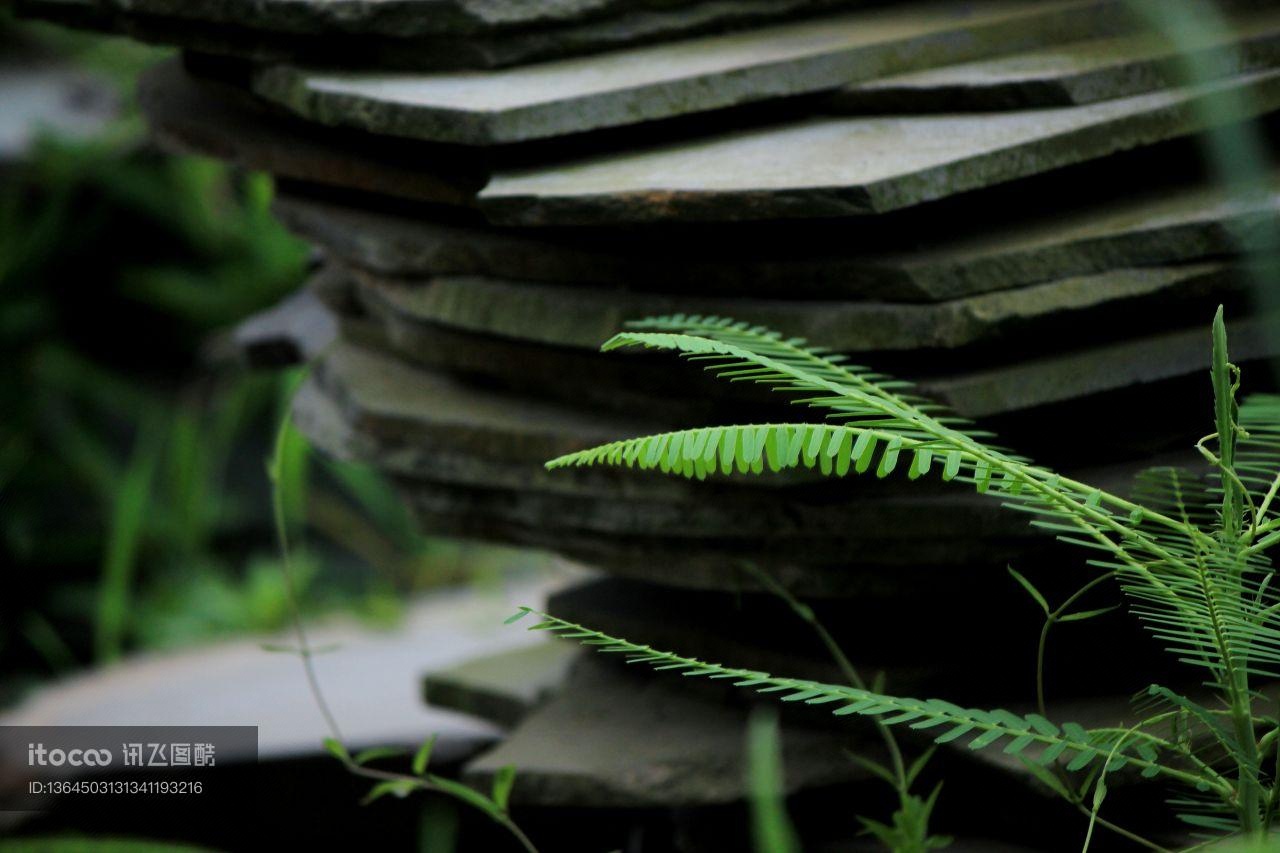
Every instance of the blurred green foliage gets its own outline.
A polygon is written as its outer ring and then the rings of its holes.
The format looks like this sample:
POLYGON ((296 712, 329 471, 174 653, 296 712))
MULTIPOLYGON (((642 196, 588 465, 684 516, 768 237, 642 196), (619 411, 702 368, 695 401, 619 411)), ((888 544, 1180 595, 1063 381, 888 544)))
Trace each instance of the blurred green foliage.
MULTIPOLYGON (((275 561, 264 460, 294 377, 247 373, 219 353, 218 338, 233 323, 279 300, 303 282, 311 252, 270 217, 271 182, 266 176, 237 174, 210 160, 162 155, 143 143, 140 123, 127 107, 121 119, 92 141, 41 139, 21 164, 0 173, 0 475, 0 551, 10 586, 0 605, 0 704, 47 674, 116 658, 129 648, 169 646, 213 637, 276 630, 287 623, 286 585, 275 561)), ((297 559, 302 606, 310 613, 351 610, 382 625, 395 620, 406 591, 460 578, 464 547, 421 537, 389 484, 370 471, 311 458, 304 440, 293 440, 285 460, 289 524, 319 534, 297 559)), ((36 27, 41 44, 126 85, 155 50, 36 27)), ((0 38, 12 37, 15 25, 0 18, 0 38)))

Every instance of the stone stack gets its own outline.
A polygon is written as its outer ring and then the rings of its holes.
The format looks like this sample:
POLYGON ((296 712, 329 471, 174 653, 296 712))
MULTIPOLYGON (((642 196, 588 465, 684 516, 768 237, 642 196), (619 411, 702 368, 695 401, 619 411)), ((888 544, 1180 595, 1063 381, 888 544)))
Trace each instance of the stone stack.
MULTIPOLYGON (((607 470, 544 471, 547 458, 609 440, 682 426, 770 420, 789 410, 762 389, 716 382, 669 358, 598 353, 597 346, 630 319, 673 313, 727 316, 775 327, 904 377, 1040 460, 1121 492, 1136 471, 1189 445, 1207 422, 1208 322, 1217 303, 1228 305, 1235 359, 1246 364, 1274 355, 1267 304, 1250 298, 1280 201, 1270 174, 1249 198, 1229 197, 1203 169, 1196 140, 1208 128, 1263 128, 1280 105, 1280 4, 1239 4, 1226 35, 1201 33, 1186 45, 1203 77, 1188 85, 1168 44, 1138 27, 1122 3, 1093 0, 878 2, 810 0, 23 0, 27 12, 183 47, 184 54, 147 74, 139 96, 158 142, 277 176, 279 217, 323 251, 324 263, 308 290, 239 330, 241 347, 257 363, 315 360, 295 407, 296 421, 323 451, 372 464, 395 478, 427 531, 553 551, 602 573, 547 602, 553 614, 642 642, 732 664, 833 681, 842 676, 808 626, 761 584, 761 571, 810 603, 860 667, 885 674, 889 690, 1010 708, 1030 700, 1037 611, 1003 573, 1008 563, 1039 571, 1046 587, 1076 588, 1080 562, 991 500, 939 483, 762 476, 701 483, 607 470)), ((609 807, 598 842, 654 849, 724 849, 741 825, 743 723, 751 697, 548 650, 546 658, 489 661, 427 679, 427 698, 513 726, 509 739, 466 771, 478 785, 506 762, 520 767, 512 802, 526 815, 609 807)), ((875 751, 874 732, 815 713, 787 712, 783 725, 788 792, 814 847, 855 835, 854 813, 883 811, 883 791, 843 749, 875 751)), ((951 782, 941 810, 960 830, 1044 848, 1044 826, 1074 844, 1077 814, 1038 800, 1017 764, 971 753, 938 759, 951 782), (995 819, 966 780, 1020 804, 1025 820, 995 819)), ((1127 694, 1152 680, 1156 650, 1119 616, 1050 660, 1055 697, 1085 721, 1123 717, 1127 694), (1121 641, 1133 647, 1131 671, 1098 673, 1096 650, 1121 641)))

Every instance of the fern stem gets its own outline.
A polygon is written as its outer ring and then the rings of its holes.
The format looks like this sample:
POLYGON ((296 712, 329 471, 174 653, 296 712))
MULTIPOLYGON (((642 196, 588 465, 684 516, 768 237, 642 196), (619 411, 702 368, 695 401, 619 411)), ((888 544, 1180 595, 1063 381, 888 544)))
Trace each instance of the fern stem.
MULTIPOLYGON (((279 425, 267 467, 276 537, 281 557, 280 563, 291 622, 310 693, 335 743, 342 744, 343 739, 340 728, 323 692, 314 664, 315 653, 304 626, 292 566, 292 553, 284 505, 283 461, 285 448, 292 422, 292 402, 308 373, 303 371, 285 396, 284 414, 279 425)), ((410 783, 425 790, 443 794, 479 810, 510 833, 527 853, 540 853, 534 844, 505 811, 486 808, 470 798, 461 797, 432 782, 430 778, 424 779, 367 768, 358 764, 347 754, 344 748, 340 757, 346 769, 356 775, 373 780, 410 783)))
POLYGON ((1068 609, 1095 587, 1114 576, 1110 571, 1091 580, 1066 599, 1057 609, 1047 614, 1039 638, 1036 662, 1036 695, 1038 712, 1043 716, 1048 716, 1046 702, 1045 679, 1045 659, 1048 635, 1051 629, 1061 618, 1068 609))
POLYGON ((1170 853, 1169 849, 1139 835, 1099 815, 1095 815, 1092 811, 1081 802, 1076 801, 1073 805, 1084 815, 1096 820, 1096 824, 1111 832, 1157 853, 1170 853))
MULTIPOLYGON (((745 563, 744 568, 774 594, 787 604, 796 615, 813 629, 850 686, 863 690, 867 689, 867 685, 840 645, 814 613, 812 609, 798 600, 794 595, 767 572, 752 563, 745 563)), ((897 783, 897 792, 901 800, 909 793, 906 775, 906 766, 901 749, 891 729, 877 718, 874 723, 888 751, 897 783)))
POLYGON ((1247 534, 1246 540, 1251 542, 1259 533, 1280 526, 1280 518, 1268 524, 1264 522, 1265 516, 1280 489, 1280 470, 1278 470, 1262 500, 1255 512, 1253 522, 1247 534))

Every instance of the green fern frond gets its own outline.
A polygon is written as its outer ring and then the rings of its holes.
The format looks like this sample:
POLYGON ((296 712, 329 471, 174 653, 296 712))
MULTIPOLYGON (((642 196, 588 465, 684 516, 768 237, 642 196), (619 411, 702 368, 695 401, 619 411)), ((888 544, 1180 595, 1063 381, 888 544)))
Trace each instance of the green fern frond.
MULTIPOLYGON (((1280 781, 1264 792, 1261 755, 1280 738, 1275 722, 1255 716, 1251 677, 1280 678, 1280 597, 1265 551, 1280 538, 1280 406, 1280 396, 1252 397, 1236 410, 1239 370, 1227 360, 1225 325, 1220 310, 1212 328, 1216 432, 1196 445, 1213 467, 1208 476, 1160 468, 1142 475, 1130 500, 1057 474, 984 441, 972 425, 910 392, 910 386, 773 331, 724 318, 675 315, 643 321, 605 343, 603 350, 637 347, 671 351, 730 381, 754 381, 795 396, 795 401, 824 411, 825 422, 717 426, 616 441, 555 459, 547 467, 607 465, 650 469, 697 479, 719 474, 808 469, 830 476, 905 472, 911 480, 936 472, 941 479, 965 482, 1011 509, 1027 513, 1029 523, 1091 553, 1090 564, 1115 576, 1139 618, 1179 659, 1209 672, 1208 683, 1221 691, 1226 711, 1211 711, 1160 687, 1149 695, 1174 709, 1144 721, 1136 730, 1049 729, 1036 718, 962 709, 936 700, 896 699, 865 691, 770 676, 669 655, 545 617, 542 627, 656 666, 787 693, 786 700, 841 704, 838 712, 876 716, 885 724, 908 722, 918 729, 950 724, 944 738, 970 737, 974 749, 1005 741, 1013 754, 1035 743, 1052 761, 1066 754, 1075 769, 1113 751, 1115 760, 1212 790, 1248 832, 1280 818, 1280 781), (1240 778, 1231 784, 1197 756, 1191 739, 1160 740, 1148 726, 1173 720, 1200 727, 1235 765, 1240 778), (1254 732, 1259 724, 1276 730, 1260 745, 1254 732)), ((1219 826, 1218 815, 1199 814, 1191 819, 1219 826)))
POLYGON ((1138 479, 1134 499, 1185 524, 1187 534, 1140 522, 1139 526, 1176 558, 1151 565, 1149 572, 1135 572, 1122 563, 1101 562, 1119 575, 1123 589, 1135 603, 1134 611, 1181 661, 1210 669, 1213 685, 1230 693, 1243 674, 1280 677, 1280 624, 1276 610, 1280 605, 1280 592, 1271 585, 1271 563, 1261 554, 1247 554, 1235 545, 1215 537, 1190 535, 1190 531, 1212 529, 1218 515, 1213 505, 1221 494, 1203 478, 1179 469, 1163 468, 1146 471, 1138 479))
POLYGON ((1241 430, 1237 437, 1235 471, 1247 491, 1256 512, 1255 528, 1280 522, 1280 509, 1275 500, 1280 489, 1280 395, 1257 394, 1247 397, 1239 409, 1239 426, 1241 430))
MULTIPOLYGON (((1096 553, 1094 563, 1133 579, 1130 588, 1154 594, 1149 604, 1164 602, 1178 617, 1200 619, 1196 605, 1184 605, 1181 594, 1164 581, 1166 571, 1177 577, 1197 576, 1199 551, 1213 552, 1217 538, 1188 521, 1074 481, 983 443, 980 439, 936 418, 877 375, 845 366, 838 360, 767 330, 719 318, 672 318, 643 321, 639 326, 710 330, 715 338, 678 332, 623 332, 604 344, 605 351, 634 346, 667 350, 705 362, 709 370, 732 379, 748 379, 807 396, 802 401, 837 413, 845 424, 787 424, 732 426, 679 431, 612 443, 551 460, 549 468, 599 464, 624 465, 701 478, 719 472, 757 473, 802 467, 840 476, 871 471, 884 477, 900 466, 914 479, 938 464, 944 479, 958 479, 1000 499, 1007 507, 1029 513, 1031 523, 1072 544, 1096 553), (1179 546, 1185 541, 1193 543, 1190 551, 1179 546)), ((1158 624, 1162 615, 1153 613, 1148 624, 1158 624)))
POLYGON ((852 687, 776 676, 758 671, 723 666, 629 642, 522 606, 507 622, 512 623, 533 614, 539 621, 528 630, 542 630, 604 652, 621 655, 629 662, 643 664, 659 671, 677 672, 685 676, 731 681, 734 686, 777 695, 780 701, 833 706, 833 715, 875 717, 886 725, 907 725, 914 730, 946 729, 933 738, 938 743, 962 742, 974 750, 1002 746, 1005 754, 1020 756, 1043 766, 1065 761, 1066 770, 1077 771, 1093 765, 1110 773, 1130 766, 1146 777, 1161 777, 1187 784, 1199 790, 1229 795, 1230 786, 1202 766, 1200 776, 1176 765, 1189 759, 1169 742, 1148 733, 1114 728, 1087 730, 1075 723, 1056 724, 1036 714, 1018 715, 1005 710, 967 709, 939 699, 919 699, 890 696, 852 687), (1031 755, 1028 748, 1035 746, 1042 751, 1031 755))
POLYGON ((989 436, 969 429, 971 421, 954 415, 945 406, 908 392, 913 387, 912 383, 875 372, 867 367, 849 363, 848 357, 820 347, 811 346, 804 338, 789 338, 777 331, 724 317, 676 314, 629 322, 626 328, 637 331, 671 332, 705 338, 729 344, 802 370, 813 376, 837 383, 858 386, 870 391, 891 391, 901 400, 931 414, 940 422, 959 428, 974 436, 989 436))

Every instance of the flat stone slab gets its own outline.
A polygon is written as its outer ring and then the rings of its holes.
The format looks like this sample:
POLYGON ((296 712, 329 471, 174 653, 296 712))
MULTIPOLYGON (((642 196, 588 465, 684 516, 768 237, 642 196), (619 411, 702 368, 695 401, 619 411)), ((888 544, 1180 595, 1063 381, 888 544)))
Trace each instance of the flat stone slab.
POLYGON ((505 172, 494 177, 480 195, 481 208, 493 222, 528 225, 613 223, 670 220, 738 220, 868 215, 901 209, 1199 132, 1212 122, 1259 116, 1280 107, 1280 71, 1266 71, 1192 88, 1163 91, 1080 106, 1012 112, 903 117, 817 118, 776 127, 739 131, 696 141, 587 159, 554 167, 505 172))
MULTIPOLYGON (((808 503, 796 489, 829 491, 829 482, 803 474, 765 478, 731 476, 700 483, 603 467, 546 472, 542 464, 554 455, 620 438, 670 427, 634 417, 599 416, 578 408, 467 385, 432 372, 415 369, 387 356, 339 342, 316 363, 312 377, 299 392, 295 406, 295 422, 323 449, 341 457, 358 459, 409 480, 537 495, 551 501, 554 494, 589 505, 584 513, 564 515, 562 523, 624 531, 638 525, 670 527, 671 535, 698 536, 713 530, 723 536, 758 538, 749 528, 733 534, 724 527, 741 527, 734 519, 786 503, 798 508, 808 503), (620 503, 615 507, 599 501, 606 497, 620 503), (700 509, 687 504, 709 504, 700 509)), ((941 499, 959 517, 965 504, 978 514, 949 522, 933 519, 928 528, 936 536, 959 536, 972 531, 980 518, 996 516, 991 502, 957 488, 868 479, 855 491, 843 489, 846 498, 869 504, 860 514, 871 528, 884 530, 879 512, 900 512, 908 505, 920 512, 941 499)), ((848 527, 843 508, 821 509, 832 496, 812 497, 811 520, 805 524, 777 519, 770 536, 829 535, 848 527)), ((1004 529, 1022 530, 1020 518, 1004 529)), ((925 535, 919 531, 907 531, 913 539, 925 535)))
POLYGON ((1094 0, 979 0, 960 5, 948 0, 932 0, 884 7, 499 71, 446 74, 329 71, 284 65, 260 69, 253 78, 254 92, 316 122, 354 127, 376 134, 472 145, 490 145, 548 138, 691 114, 787 96, 809 94, 890 73, 980 57, 1113 30, 1123 25, 1116 4, 1094 0))
POLYGON ((423 680, 423 699, 430 706, 454 711, 505 727, 512 727, 547 699, 566 679, 571 664, 581 653, 571 644, 549 640, 515 650, 471 659, 450 668, 428 673, 423 680))
POLYGON ((1280 192, 1273 191, 1245 200, 1229 199, 1218 183, 1124 193, 1121 198, 1072 210, 1026 217, 1016 222, 979 223, 937 239, 911 241, 895 250, 889 237, 877 248, 832 249, 846 242, 825 228, 792 229, 776 223, 769 240, 760 240, 734 226, 689 238, 665 234, 661 256, 655 257, 651 238, 609 232, 580 236, 479 226, 287 194, 276 196, 274 212, 288 227, 345 264, 391 277, 463 276, 585 284, 614 284, 673 293, 769 296, 783 291, 789 298, 856 298, 892 301, 936 301, 1126 267, 1160 265, 1227 256, 1265 244, 1263 238, 1280 212, 1280 192), (785 258, 777 255, 778 243, 787 247, 785 258))
MULTIPOLYGON (((1114 390, 1144 386, 1201 374, 1210 367, 1210 355, 1202 323, 1186 328, 1149 334, 1085 350, 1069 351, 951 377, 937 377, 920 381, 921 393, 943 399, 970 416, 979 418, 1061 403, 1114 390)), ((1228 323, 1233 359, 1238 363, 1257 362, 1280 355, 1280 343, 1273 331, 1280 317, 1265 314, 1228 323)))
MULTIPOLYGON (((653 420, 652 429, 699 423, 720 423, 793 418, 795 411, 749 385, 726 385, 693 370, 673 389, 671 365, 660 358, 628 358, 455 331, 393 315, 372 319, 339 317, 344 337, 362 352, 381 352, 408 388, 424 382, 414 364, 436 371, 479 378, 496 395, 505 386, 570 411, 586 408, 625 416, 609 429, 640 430, 631 413, 644 410, 653 420)), ((948 365, 947 371, 929 373, 930 362, 910 371, 890 370, 915 379, 922 393, 944 402, 969 418, 1002 417, 1001 430, 1017 443, 1029 444, 1047 428, 1037 413, 1070 403, 1081 413, 1119 389, 1144 389, 1167 400, 1175 386, 1186 388, 1209 365, 1201 321, 1188 315, 1185 327, 1169 329, 1167 322, 1109 343, 1057 348, 1053 353, 985 366, 948 365), (1016 414, 1024 421, 1008 422, 1016 414)), ((444 457, 409 452, 401 442, 369 444, 365 437, 381 431, 351 431, 358 414, 348 414, 324 393, 317 400, 299 404, 299 417, 311 418, 311 428, 335 454, 374 460, 404 474, 429 476, 444 457)), ((1234 319, 1228 324, 1240 362, 1256 362, 1277 354, 1276 343, 1266 331, 1270 317, 1264 315, 1234 319)), ((383 395, 390 403, 369 404, 370 412, 384 405, 430 411, 430 400, 411 404, 412 394, 383 395)), ((354 381, 353 388, 381 387, 354 381)))
MULTIPOLYGON (((757 584, 742 575, 742 564, 749 561, 769 572, 799 595, 824 599, 847 599, 908 584, 934 583, 940 573, 962 570, 985 561, 1000 565, 1019 560, 1041 560, 1058 549, 1047 539, 1024 527, 1011 536, 986 528, 1009 521, 991 513, 979 520, 985 528, 975 527, 961 535, 914 539, 910 537, 877 538, 875 532, 860 528, 841 536, 702 538, 672 536, 668 528, 622 533, 617 530, 586 529, 570 524, 565 514, 584 510, 587 501, 405 480, 400 488, 425 533, 465 540, 496 542, 556 555, 612 575, 686 589, 728 591, 757 589, 757 584)), ((936 501, 919 523, 956 517, 936 501)), ((846 518, 868 503, 848 501, 846 518)))
POLYGON ((1280 65, 1280 15, 1268 10, 1247 16, 1235 16, 1224 33, 1196 33, 1189 44, 1174 47, 1168 40, 1146 33, 1047 46, 1037 50, 884 77, 850 86, 833 96, 832 103, 840 110, 885 113, 1017 109, 1084 104, 1157 90, 1179 83, 1179 63, 1196 62, 1200 82, 1280 65))
POLYGON ((682 313, 707 316, 728 316, 769 327, 848 353, 959 349, 995 340, 1034 337, 1040 344, 1058 347, 1061 341, 1045 332, 1070 326, 1092 330, 1083 340, 1096 342, 1110 334, 1133 332, 1132 321, 1151 323, 1151 311, 1158 304, 1163 324, 1204 316, 1207 302, 1237 293, 1250 282, 1230 265, 1212 262, 1182 266, 1122 269, 931 304, 672 296, 616 289, 576 287, 469 277, 439 277, 426 281, 391 280, 356 272, 362 297, 414 319, 478 333, 594 350, 631 320, 682 313))
MULTIPOLYGON (((954 566, 1017 557, 1052 543, 996 503, 956 486, 862 479, 850 482, 787 478, 727 478, 700 483, 611 469, 544 472, 550 442, 577 446, 649 431, 633 423, 591 440, 571 432, 576 416, 565 406, 553 421, 531 409, 530 422, 559 423, 559 433, 520 426, 524 403, 517 397, 476 389, 477 403, 420 371, 401 367, 399 382, 340 364, 340 384, 329 364, 341 347, 316 366, 315 379, 296 399, 296 422, 322 451, 368 464, 394 475, 427 531, 462 538, 478 538, 555 551, 618 574, 704 588, 741 587, 739 561, 749 559, 771 567, 814 595, 846 594, 878 582, 858 569, 954 566), (339 408, 321 383, 332 383, 345 402, 339 408), (381 384, 387 389, 370 402, 367 390, 381 384), (421 404, 404 403, 422 388, 421 404)), ((1140 463, 1086 473, 1088 478, 1122 492, 1140 463)), ((362 359, 375 364, 380 357, 370 353, 362 359)))
MULTIPOLYGON (((465 35, 527 29, 626 17, 637 12, 670 13, 707 5, 697 0, 98 0, 102 6, 130 13, 176 18, 204 24, 251 24, 256 28, 306 35, 330 33, 377 35, 400 38, 422 35, 465 35)), ((724 18, 732 21, 736 16, 750 17, 754 3, 750 0, 719 11, 724 18)), ((821 0, 791 0, 782 4, 783 8, 823 7, 821 0)))
MULTIPOLYGON (((392 29, 376 25, 362 29, 353 17, 335 22, 349 26, 323 27, 304 33, 271 26, 271 14, 223 15, 230 4, 188 8, 189 4, 166 4, 172 12, 127 11, 111 1, 75 3, 78 14, 69 14, 67 0, 19 0, 20 13, 76 26, 124 35, 136 40, 257 62, 317 63, 326 67, 432 70, 494 68, 630 46, 706 32, 770 22, 855 4, 858 0, 689 0, 679 3, 644 3, 605 9, 602 4, 580 19, 560 21, 551 26, 478 28, 466 34, 424 31, 431 23, 430 0, 396 4, 382 0, 364 4, 390 11, 395 6, 409 7, 409 25, 392 29)), ((340 7, 357 3, 297 3, 317 10, 317 19, 340 7)), ((260 13, 283 2, 255 6, 260 13)), ((588 4, 574 3, 579 12, 588 4)))
MULTIPOLYGON (((688 679, 647 677, 618 665, 587 658, 576 668, 566 687, 545 705, 531 714, 499 745, 466 765, 463 780, 487 791, 497 770, 512 763, 518 768, 511 797, 513 805, 640 808, 697 806, 737 802, 744 798, 747 709, 726 706, 689 690, 688 679)), ((818 727, 787 722, 780 729, 785 793, 866 780, 869 773, 846 756, 845 749, 855 744, 861 753, 879 758, 876 744, 859 725, 818 727)))
POLYGON ((555 473, 545 471, 541 465, 550 458, 640 431, 659 431, 664 425, 643 419, 597 414, 551 402, 471 386, 446 375, 414 368, 392 357, 344 341, 333 345, 315 364, 312 377, 298 397, 296 415, 300 427, 337 454, 377 462, 382 468, 438 481, 594 493, 597 488, 617 494, 622 471, 603 470, 555 473))
MULTIPOLYGON (((1006 573, 1004 564, 981 560, 960 571, 941 573, 922 583, 899 576, 897 584, 846 600, 804 602, 868 683, 884 673, 887 692, 901 695, 945 697, 961 704, 988 703, 986 707, 1020 704, 1034 698, 1032 678, 1009 678, 1010 673, 1034 676, 1034 649, 1008 641, 1019 636, 1038 635, 1044 615, 1027 604, 1025 591, 1006 573), (976 620, 955 605, 957 598, 980 596, 989 612, 1001 612, 1000 620, 976 620), (899 625, 907 612, 914 623, 931 626, 920 636, 903 635, 899 625), (978 673, 969 664, 979 657, 991 664, 978 673)), ((654 648, 779 675, 833 683, 847 683, 844 674, 816 633, 775 592, 695 591, 618 578, 602 578, 564 587, 547 598, 547 612, 555 617, 654 648)), ((1126 666, 1100 672, 1080 655, 1081 646, 1064 635, 1046 659, 1057 699, 1089 698, 1112 692, 1128 696, 1149 682, 1176 683, 1186 678, 1185 668, 1141 634, 1145 630, 1126 613, 1098 620, 1084 645, 1091 648, 1125 647, 1132 657, 1126 666)), ((1079 561, 1068 551, 1035 566, 1037 582, 1050 600, 1067 598, 1080 587, 1079 561)))
POLYGON ((1280 193, 1273 188, 1248 199, 1229 198, 1219 184, 1132 194, 1126 198, 1054 216, 1029 217, 1026 221, 976 234, 926 243, 916 248, 872 258, 869 295, 882 295, 890 288, 901 287, 923 299, 940 300, 1073 276, 1085 276, 1125 267, 1156 266, 1227 256, 1267 248, 1280 207, 1280 193))
MULTIPOLYGON (((258 752, 265 761, 324 754, 322 739, 330 735, 308 689, 298 656, 265 651, 260 642, 294 646, 294 639, 287 635, 230 641, 182 651, 133 656, 112 667, 76 675, 44 687, 0 716, 2 725, 251 725, 259 727, 258 752)), ((344 618, 310 626, 309 638, 314 648, 335 647, 314 659, 318 676, 351 748, 394 746, 413 749, 433 732, 441 733, 443 749, 457 757, 496 737, 496 728, 482 721, 441 709, 423 708, 416 686, 424 669, 446 668, 476 656, 526 648, 541 638, 501 626, 514 607, 541 600, 563 580, 552 576, 531 577, 481 595, 474 588, 436 593, 410 606, 402 625, 391 631, 371 631, 344 618)))
POLYGON ((216 158, 249 171, 266 171, 280 178, 359 191, 382 196, 456 206, 473 205, 476 193, 488 178, 488 170, 453 150, 436 156, 416 145, 413 151, 380 140, 357 139, 321 130, 289 117, 275 114, 232 86, 196 78, 183 69, 180 59, 163 62, 141 75, 138 97, 153 137, 167 150, 216 158), (436 161, 440 167, 424 167, 424 158, 436 161))

